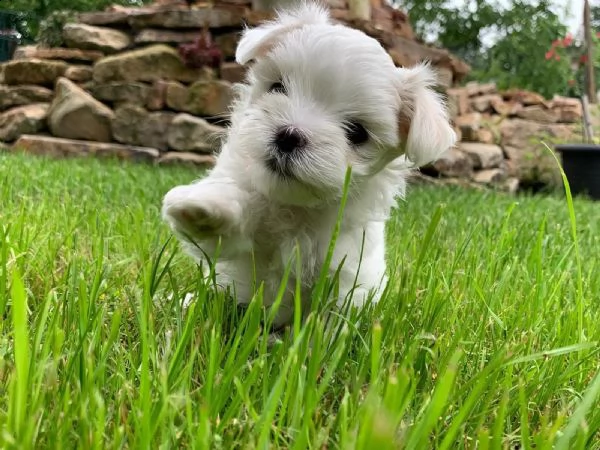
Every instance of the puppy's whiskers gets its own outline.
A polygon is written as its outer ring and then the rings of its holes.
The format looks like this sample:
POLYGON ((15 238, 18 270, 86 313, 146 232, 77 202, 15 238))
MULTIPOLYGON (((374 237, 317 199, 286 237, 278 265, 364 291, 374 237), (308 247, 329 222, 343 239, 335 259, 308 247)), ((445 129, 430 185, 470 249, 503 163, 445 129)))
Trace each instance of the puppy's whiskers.
POLYGON ((271 156, 267 158, 266 165, 274 174, 278 175, 281 179, 286 180, 295 180, 296 177, 292 168, 295 164, 293 155, 279 155, 277 156, 271 156))

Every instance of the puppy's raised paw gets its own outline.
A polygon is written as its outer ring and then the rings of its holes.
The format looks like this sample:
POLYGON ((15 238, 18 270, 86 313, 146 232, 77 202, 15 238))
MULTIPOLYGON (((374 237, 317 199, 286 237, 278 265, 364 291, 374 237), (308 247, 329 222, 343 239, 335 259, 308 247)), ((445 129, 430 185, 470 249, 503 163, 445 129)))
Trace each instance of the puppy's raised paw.
POLYGON ((208 237, 226 233, 229 227, 228 208, 217 198, 213 194, 210 189, 203 189, 197 185, 177 186, 169 191, 164 198, 162 212, 164 218, 174 231, 180 234, 194 238, 208 237))

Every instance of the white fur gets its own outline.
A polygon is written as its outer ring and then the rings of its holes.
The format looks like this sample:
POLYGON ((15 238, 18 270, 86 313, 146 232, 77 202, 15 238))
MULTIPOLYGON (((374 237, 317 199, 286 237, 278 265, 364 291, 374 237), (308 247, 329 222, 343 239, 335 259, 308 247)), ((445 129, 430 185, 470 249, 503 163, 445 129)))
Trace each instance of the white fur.
POLYGON ((301 280, 304 301, 310 299, 309 293, 326 255, 341 199, 347 166, 352 167, 352 179, 340 235, 329 270, 332 274, 343 261, 340 277, 340 303, 351 293, 353 305, 361 306, 371 292, 377 295, 386 280, 384 227, 398 196, 404 195, 407 160, 415 167, 429 162, 453 145, 456 139, 441 99, 431 89, 435 79, 431 69, 424 64, 412 69, 398 69, 378 42, 359 31, 331 22, 326 11, 315 4, 306 3, 294 10, 280 13, 277 20, 245 32, 238 46, 237 58, 242 64, 254 60, 246 85, 238 85, 238 98, 233 107, 230 129, 216 165, 207 177, 193 184, 175 187, 164 198, 163 215, 183 244, 185 250, 198 260, 213 254, 220 238, 221 247, 216 269, 219 283, 234 287, 239 302, 249 302, 258 283, 264 283, 265 304, 273 303, 285 269, 298 242, 301 252, 302 271, 297 273, 293 264, 289 286, 275 325, 289 324, 293 309, 293 291, 297 277, 301 280), (307 147, 295 153, 289 167, 292 177, 282 177, 267 166, 266 159, 280 157, 273 145, 275 130, 283 126, 294 126, 307 138, 307 147), (346 137, 344 123, 349 120, 360 121, 368 131, 370 138, 364 145, 352 146, 346 137), (268 92, 269 86, 281 80, 288 93, 268 92), (401 116, 410 124, 409 133, 403 136, 399 126, 401 116), (364 235, 362 262, 359 256, 364 235))

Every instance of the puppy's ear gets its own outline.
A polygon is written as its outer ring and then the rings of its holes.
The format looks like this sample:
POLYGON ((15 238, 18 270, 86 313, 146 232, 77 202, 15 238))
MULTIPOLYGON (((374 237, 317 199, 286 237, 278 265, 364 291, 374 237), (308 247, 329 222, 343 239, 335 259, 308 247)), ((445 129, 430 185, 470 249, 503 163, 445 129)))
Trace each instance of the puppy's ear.
POLYGON ((238 44, 236 52, 236 61, 240 64, 245 64, 254 59, 260 58, 269 52, 283 36, 291 31, 302 27, 306 25, 317 24, 324 24, 329 23, 329 15, 327 10, 322 6, 316 3, 308 2, 302 2, 302 5, 294 9, 283 11, 279 11, 275 20, 268 22, 256 28, 245 30, 238 44))
POLYGON ((439 155, 453 146, 456 141, 456 134, 450 125, 445 103, 439 94, 433 90, 436 80, 435 73, 426 63, 409 69, 399 68, 399 87, 401 106, 399 120, 399 132, 406 156, 417 168, 435 160, 439 155))

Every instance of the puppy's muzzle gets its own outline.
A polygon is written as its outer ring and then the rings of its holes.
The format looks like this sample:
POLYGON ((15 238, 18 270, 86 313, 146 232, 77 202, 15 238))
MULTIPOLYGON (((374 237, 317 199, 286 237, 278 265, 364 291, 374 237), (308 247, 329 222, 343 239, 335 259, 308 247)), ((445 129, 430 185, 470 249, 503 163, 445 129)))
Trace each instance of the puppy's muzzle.
POLYGON ((300 130, 292 126, 286 126, 278 128, 274 138, 274 144, 279 154, 291 154, 304 148, 307 144, 306 138, 300 130))

